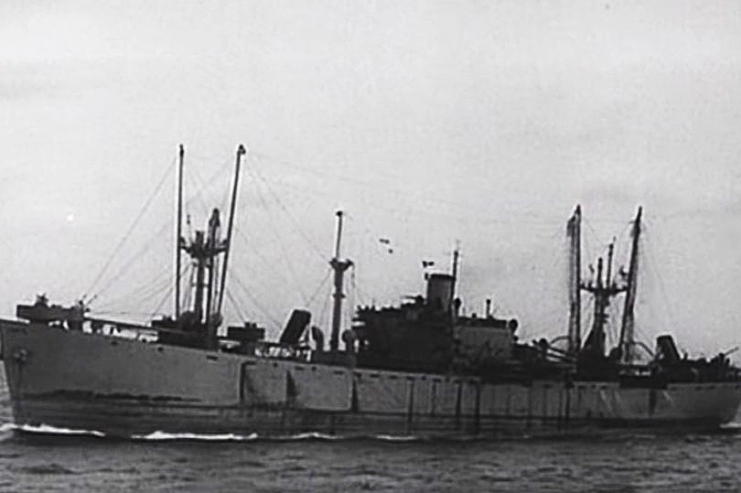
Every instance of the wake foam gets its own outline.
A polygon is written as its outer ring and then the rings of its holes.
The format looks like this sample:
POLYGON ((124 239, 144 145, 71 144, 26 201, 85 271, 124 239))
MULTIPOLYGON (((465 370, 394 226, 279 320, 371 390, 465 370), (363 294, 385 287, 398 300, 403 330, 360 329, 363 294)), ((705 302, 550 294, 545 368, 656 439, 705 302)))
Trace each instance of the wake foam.
POLYGON ((82 430, 56 427, 43 424, 39 425, 19 425, 12 423, 5 423, 0 426, 0 432, 19 431, 30 433, 75 436, 83 436, 106 437, 104 433, 93 430, 82 430))
POLYGON ((307 432, 290 435, 264 436, 254 433, 247 435, 228 433, 223 434, 173 433, 158 431, 143 435, 132 435, 124 437, 118 435, 112 436, 99 431, 57 427, 43 424, 39 425, 19 425, 12 423, 1 423, 0 428, 0 433, 8 433, 17 431, 34 434, 66 436, 84 436, 102 438, 127 439, 137 441, 150 441, 154 442, 173 441, 239 442, 266 441, 282 442, 287 441, 329 441, 352 440, 374 440, 386 442, 408 442, 421 441, 422 437, 406 435, 356 435, 350 436, 334 435, 317 432, 307 432))
POLYGON ((411 435, 376 435, 371 438, 382 441, 399 442, 410 442, 421 441, 422 437, 411 435))
POLYGON ((734 421, 721 425, 721 429, 730 430, 741 430, 741 422, 734 421))
POLYGON ((253 441, 258 439, 258 435, 254 433, 249 435, 227 434, 205 434, 183 433, 168 433, 161 431, 156 431, 146 435, 132 435, 130 438, 134 440, 151 441, 175 441, 179 440, 198 441, 253 441))

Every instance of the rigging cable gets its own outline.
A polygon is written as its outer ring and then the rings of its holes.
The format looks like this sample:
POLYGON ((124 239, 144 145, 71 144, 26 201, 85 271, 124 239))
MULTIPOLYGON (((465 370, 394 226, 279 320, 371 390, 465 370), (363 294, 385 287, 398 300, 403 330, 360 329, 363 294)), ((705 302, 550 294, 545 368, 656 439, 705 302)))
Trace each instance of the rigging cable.
MULTIPOLYGON (((436 218, 445 217, 472 225, 481 226, 481 224, 519 224, 526 223, 530 224, 551 225, 556 219, 556 217, 527 213, 525 220, 521 217, 510 219, 477 218, 472 219, 469 212, 473 206, 442 199, 436 196, 434 200, 430 199, 428 194, 407 190, 395 189, 387 184, 380 185, 352 178, 348 178, 334 174, 322 173, 306 166, 302 166, 272 158, 264 154, 252 150, 251 156, 264 159, 286 167, 300 170, 319 177, 326 183, 327 179, 343 181, 360 185, 373 190, 373 198, 366 198, 362 195, 356 194, 353 198, 368 204, 369 209, 385 210, 394 213, 402 220, 413 212, 432 216, 436 218), (379 192, 393 195, 396 199, 406 202, 405 208, 392 208, 382 206, 377 196, 379 192), (418 205, 438 206, 442 204, 449 206, 443 211, 431 211, 429 207, 423 208, 418 205), (413 198, 414 205, 408 201, 413 198)), ((281 182, 285 186, 306 194, 305 190, 286 182, 281 182)))
MULTIPOLYGON (((199 200, 206 216, 209 217, 209 207, 206 203, 203 195, 205 195, 210 187, 216 182, 218 178, 223 176, 223 170, 231 163, 227 161, 223 163, 220 167, 216 169, 212 175, 206 180, 204 180, 197 167, 193 167, 193 174, 195 177, 196 185, 200 186, 199 190, 191 199, 186 202, 186 207, 188 206, 197 199, 199 200)), ((225 187, 225 192, 228 197, 229 188, 225 187)), ((222 201, 222 210, 224 209, 223 205, 226 201, 222 201)))
POLYGON ((324 296, 324 302, 320 311, 319 318, 319 327, 325 326, 326 320, 327 320, 328 306, 329 301, 331 298, 331 292, 324 296))
MULTIPOLYGON (((160 292, 163 288, 171 283, 171 272, 169 267, 165 266, 157 276, 138 286, 134 289, 125 293, 117 298, 109 299, 103 305, 99 305, 99 309, 107 307, 114 304, 131 303, 139 303, 147 301, 155 294, 160 292)), ((185 270, 186 272, 187 266, 183 264, 179 277, 182 280, 185 270)))
POLYGON ((152 296, 159 294, 171 284, 169 270, 159 275, 155 280, 139 286, 134 289, 117 298, 109 299, 108 302, 102 305, 98 305, 97 309, 105 309, 110 306, 127 304, 136 305, 150 300, 152 296))
POLYGON ((90 304, 94 301, 104 292, 112 286, 128 269, 145 251, 147 251, 154 241, 160 238, 163 231, 170 225, 169 221, 166 221, 155 234, 151 236, 147 242, 141 247, 137 251, 117 272, 116 274, 88 300, 87 304, 90 304))
POLYGON ((165 294, 160 301, 153 312, 150 316, 150 319, 153 319, 159 312, 160 314, 160 310, 164 304, 168 301, 174 289, 175 288, 171 285, 170 285, 165 294))
POLYGON ((669 323, 674 327, 677 327, 673 314, 673 310, 670 304, 663 278, 660 274, 659 270, 656 266, 657 264, 653 255, 652 249, 648 248, 648 235, 650 228, 645 225, 643 229, 644 241, 644 250, 646 253, 645 257, 648 262, 646 262, 647 266, 647 271, 658 279, 659 290, 663 298, 665 310, 669 319, 669 323))
MULTIPOLYGON (((113 285, 128 269, 149 247, 155 240, 161 237, 161 233, 171 224, 168 219, 150 239, 147 243, 144 244, 114 276, 89 299, 87 303, 90 304, 113 285)), ((127 233, 116 248, 101 272, 93 283, 88 292, 89 293, 98 282, 110 265, 115 256, 118 252, 148 209, 150 205, 159 192, 173 167, 175 162, 168 169, 158 184, 154 192, 149 198, 127 233)), ((196 199, 200 200, 202 206, 206 214, 208 213, 206 204, 202 196, 205 191, 218 177, 223 169, 227 165, 222 165, 210 178, 206 183, 198 172, 197 168, 193 169, 201 187, 194 197, 186 202, 186 208, 196 199)), ((83 299, 89 295, 84 294, 83 299)))
POLYGON ((250 300, 263 314, 276 327, 280 329, 281 325, 279 321, 278 321, 270 315, 269 311, 264 308, 252 295, 240 279, 234 272, 235 271, 230 271, 230 276, 243 291, 250 300))
POLYGON ((246 322, 247 318, 244 313, 239 307, 239 305, 233 296, 230 290, 226 289, 226 295, 232 306, 236 312, 238 317, 244 322, 246 322))
POLYGON ((186 272, 190 274, 187 286, 188 287, 183 294, 183 298, 181 308, 186 308, 191 304, 192 294, 192 288, 195 283, 195 278, 197 271, 192 264, 186 264, 186 272))
MULTIPOLYGON (((386 183, 380 184, 339 175, 335 173, 323 173, 310 166, 303 166, 283 160, 273 158, 266 154, 252 151, 252 155, 275 163, 282 166, 299 170, 321 178, 324 183, 328 179, 350 183, 371 189, 375 195, 379 192, 391 195, 397 198, 408 199, 412 198, 414 203, 418 204, 437 205, 443 204, 448 206, 448 211, 452 206, 460 211, 468 211, 472 210, 472 205, 443 199, 436 195, 433 201, 428 193, 404 190, 390 186, 386 183)), ((556 218, 536 215, 532 213, 525 214, 532 218, 531 222, 552 224, 556 218)), ((394 177, 393 183, 403 183, 408 179, 387 173, 385 175, 394 177)), ((523 223, 521 218, 491 222, 508 223, 523 223)), ((379 200, 375 200, 374 206, 378 205, 379 200)), ((419 208, 420 212, 430 212, 419 208)), ((465 219, 471 216, 466 214, 465 219)), ((408 208, 412 208, 410 203, 408 208)))
MULTIPOLYGON (((244 233, 238 227, 234 231, 238 234, 234 238, 239 237, 244 243, 247 249, 248 249, 260 260, 266 265, 272 265, 272 262, 262 254, 262 253, 252 246, 252 244, 244 233)), ((285 277, 285 273, 276 270, 271 273, 275 274, 279 273, 285 283, 288 283, 290 280, 285 277)), ((230 270, 230 274, 234 271, 230 270)))
POLYGON ((357 297, 360 304, 365 304, 365 297, 362 291, 357 285, 356 280, 356 271, 354 263, 351 272, 351 286, 355 296, 357 297))
POLYGON ((133 231, 150 206, 161 189, 167 178, 175 166, 176 160, 174 159, 169 167, 168 167, 152 193, 145 203, 142 209, 136 217, 125 234, 114 249, 98 275, 94 280, 91 285, 81 299, 84 301, 88 294, 100 280, 123 245, 133 232, 133 231))
POLYGON ((278 195, 272 188, 262 174, 260 173, 259 166, 255 166, 254 169, 255 176, 264 184, 267 190, 272 196, 277 204, 285 213, 294 225, 299 234, 301 235, 308 245, 310 245, 323 261, 325 259, 325 255, 312 239, 304 232, 299 223, 280 199, 278 195))
POLYGON ((332 272, 331 268, 327 268, 326 272, 324 277, 316 289, 312 294, 307 303, 307 307, 311 306, 312 302, 313 303, 321 289, 322 289, 329 278, 332 272))
POLYGON ((300 279, 296 272, 289 256, 275 226, 275 221, 264 197, 259 187, 257 187, 257 193, 256 194, 258 199, 264 208, 271 217, 268 219, 274 219, 268 221, 271 231, 277 242, 281 252, 283 255, 285 264, 287 265, 291 275, 293 276, 293 280, 300 295, 304 302, 308 305, 307 298, 301 287, 300 279))
MULTIPOLYGON (((346 320, 350 320, 350 329, 352 326, 352 321, 354 313, 355 299, 355 289, 351 288, 347 300, 349 300, 345 304, 345 314, 346 320)), ((355 269, 354 264, 351 264, 351 286, 354 286, 355 273, 355 269)))
MULTIPOLYGON (((398 243, 394 242, 392 251, 385 245, 379 244, 379 239, 386 235, 372 234, 370 226, 365 220, 356 218, 354 214, 346 212, 345 217, 349 225, 351 222, 354 228, 347 228, 356 231, 360 231, 360 236, 365 238, 368 244, 372 244, 374 247, 373 254, 376 258, 372 259, 379 264, 387 264, 390 260, 394 251, 399 252, 405 250, 404 245, 400 247, 398 243)), ((390 288, 396 293, 400 293, 404 291, 395 276, 391 276, 384 280, 384 284, 390 288)), ((362 245, 365 243, 358 241, 362 245)))

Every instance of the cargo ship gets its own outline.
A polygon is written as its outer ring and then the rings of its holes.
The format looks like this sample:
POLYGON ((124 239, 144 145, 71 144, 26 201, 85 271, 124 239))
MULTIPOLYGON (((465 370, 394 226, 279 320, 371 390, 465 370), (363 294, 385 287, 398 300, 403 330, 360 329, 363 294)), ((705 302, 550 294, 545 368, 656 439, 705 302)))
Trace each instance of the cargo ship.
POLYGON ((142 437, 156 432, 219 435, 289 436, 307 432, 346 436, 487 437, 589 433, 617 427, 716 429, 735 418, 741 399, 741 374, 724 353, 709 360, 681 355, 671 335, 659 335, 654 350, 634 339, 634 315, 640 258, 641 208, 633 222, 630 259, 627 268, 614 269, 613 246, 598 260, 590 279, 583 279, 581 252, 581 210, 578 205, 566 226, 569 243, 569 323, 560 343, 543 339, 526 344, 518 340, 518 320, 496 318, 488 308, 481 316, 463 314, 456 292, 458 253, 454 253, 451 272, 428 273, 425 293, 392 307, 360 306, 350 327, 341 327, 344 274, 353 262, 341 256, 342 212, 337 213, 336 245, 330 264, 334 274, 334 301, 328 346, 322 329, 312 325, 309 311, 295 309, 277 341, 265 341, 265 330, 254 323, 224 327, 221 310, 226 284, 243 147, 237 153, 228 225, 222 236, 220 212, 214 209, 206 227, 187 238, 182 235, 182 184, 184 152, 180 148, 175 245, 175 272, 180 274, 183 254, 189 255, 195 273, 190 306, 183 305, 180 275, 174 275, 174 314, 141 325, 93 317, 82 302, 69 307, 54 305, 41 295, 34 304, 17 306, 16 320, 0 320, 2 351, 15 424, 25 430, 54 428, 89 431, 113 437, 142 437), (623 304, 618 343, 610 349, 605 342, 608 307, 620 296, 623 304), (592 296, 594 308, 591 326, 582 341, 582 299, 592 296))

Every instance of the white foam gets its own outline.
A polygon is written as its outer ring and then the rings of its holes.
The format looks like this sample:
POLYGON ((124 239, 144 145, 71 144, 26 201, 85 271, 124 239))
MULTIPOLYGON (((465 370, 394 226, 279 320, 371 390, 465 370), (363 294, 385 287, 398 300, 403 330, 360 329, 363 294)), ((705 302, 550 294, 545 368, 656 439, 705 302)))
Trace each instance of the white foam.
POLYGON ((411 435, 377 435, 372 438, 385 441, 398 442, 406 442, 419 441, 420 437, 415 436, 411 435))
POLYGON ((16 425, 12 423, 3 423, 0 427, 0 433, 4 432, 13 431, 16 427, 16 425))
POLYGON ((292 435, 277 437, 275 438, 282 440, 336 440, 344 438, 336 435, 325 434, 317 432, 306 432, 292 435))
POLYGON ((254 433, 246 436, 234 434, 205 434, 183 433, 169 433, 161 431, 156 431, 146 435, 132 435, 131 438, 137 440, 159 441, 176 440, 188 440, 211 441, 249 441, 257 439, 258 435, 254 433))
MULTIPOLYGON (((190 441, 239 442, 259 440, 279 441, 325 440, 330 441, 350 439, 354 437, 349 436, 333 435, 317 432, 308 432, 291 435, 261 437, 256 433, 242 435, 230 433, 220 434, 176 433, 170 433, 162 431, 157 431, 144 435, 132 435, 128 438, 133 440, 150 441, 171 441, 186 440, 190 441)), ((0 428, 0 433, 5 433, 17 430, 30 433, 72 436, 89 436, 102 438, 109 437, 104 433, 93 430, 74 429, 58 427, 43 424, 34 426, 30 425, 18 425, 14 423, 1 423, 0 428)), ((421 437, 406 435, 388 435, 381 434, 365 437, 377 440, 395 442, 405 442, 418 441, 421 437)), ((741 423, 734 424, 741 427, 741 423)))
POLYGON ((106 437, 104 433, 93 430, 85 430, 75 429, 56 427, 44 424, 38 425, 19 425, 12 423, 6 423, 0 426, 0 431, 15 431, 15 430, 32 433, 45 434, 70 435, 77 436, 85 436, 106 437))

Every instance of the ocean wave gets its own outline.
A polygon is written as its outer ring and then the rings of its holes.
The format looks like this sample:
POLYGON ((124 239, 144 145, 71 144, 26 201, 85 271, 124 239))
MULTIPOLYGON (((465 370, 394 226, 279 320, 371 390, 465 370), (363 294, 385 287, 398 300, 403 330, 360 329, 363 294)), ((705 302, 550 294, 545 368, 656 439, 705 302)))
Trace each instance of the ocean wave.
POLYGON ((20 467, 14 470, 29 474, 38 475, 66 475, 79 474, 75 471, 65 467, 57 463, 51 463, 47 464, 43 464, 20 467))

